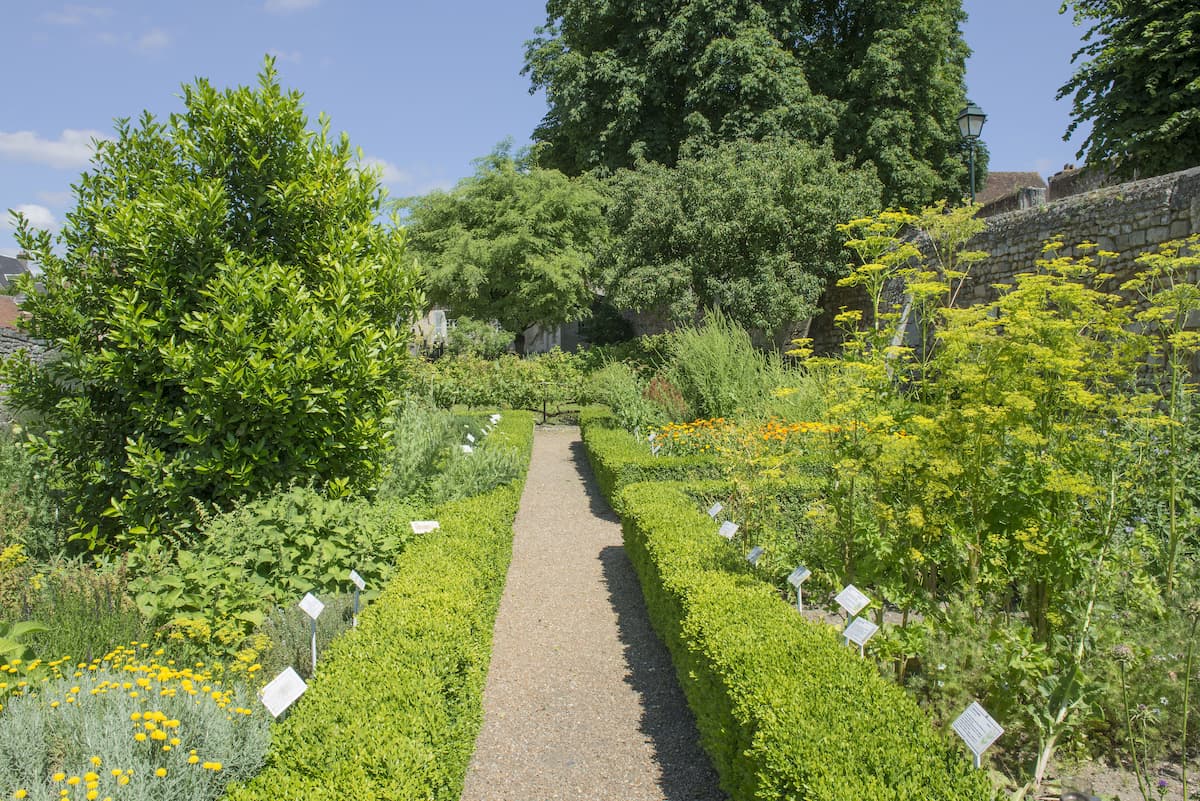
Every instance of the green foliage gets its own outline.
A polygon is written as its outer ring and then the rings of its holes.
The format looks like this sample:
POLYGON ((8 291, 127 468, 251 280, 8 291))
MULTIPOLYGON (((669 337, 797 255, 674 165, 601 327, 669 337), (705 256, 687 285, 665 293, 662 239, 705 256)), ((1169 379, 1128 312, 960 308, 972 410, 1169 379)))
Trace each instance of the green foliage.
POLYGON ((496 359, 505 354, 514 340, 513 334, 488 323, 467 317, 460 317, 455 320, 455 325, 449 331, 446 353, 452 355, 469 355, 488 360, 496 359))
POLYGON ((403 367, 408 320, 422 302, 417 272, 405 255, 404 231, 377 223, 386 196, 377 174, 357 169, 348 137, 332 138, 325 117, 316 133, 308 129, 298 92, 283 92, 269 58, 256 87, 218 91, 203 79, 183 88, 184 110, 161 123, 146 113, 137 125, 119 121, 114 140, 99 141, 92 168, 75 184, 75 204, 54 248, 50 233, 19 224, 17 238, 43 268, 38 290, 27 284, 30 333, 51 343, 58 356, 42 366, 14 357, 3 370, 11 404, 30 418, 32 442, 61 472, 73 529, 93 548, 164 536, 184 545, 194 537, 199 515, 292 480, 313 481, 339 494, 368 488, 375 480, 386 400, 403 367))
POLYGON ((1136 172, 1146 177, 1189 168, 1200 163, 1200 48, 1200 9, 1190 0, 1136 0, 1130 3, 1113 0, 1064 0, 1059 11, 1074 10, 1076 24, 1089 23, 1084 46, 1074 54, 1072 61, 1082 60, 1071 79, 1058 90, 1058 100, 1073 94, 1072 121, 1063 138, 1068 139, 1082 124, 1090 123, 1091 129, 1077 155, 1091 164, 1105 164, 1126 177, 1136 172))
POLYGON ((157 541, 145 543, 130 554, 131 589, 143 614, 157 625, 175 625, 185 634, 195 621, 204 621, 204 632, 218 651, 234 652, 250 632, 261 625, 269 608, 293 605, 307 592, 325 596, 350 589, 349 570, 357 570, 377 592, 392 572, 394 561, 413 536, 407 523, 416 516, 413 510, 395 502, 373 504, 364 500, 330 499, 312 488, 293 487, 285 491, 250 502, 212 520, 201 533, 194 549, 172 552, 157 541))
POLYGON ((607 407, 586 407, 580 414, 581 435, 588 453, 589 461, 602 492, 615 504, 619 502, 619 490, 630 484, 646 481, 665 481, 716 478, 721 475, 720 468, 712 457, 704 456, 653 456, 647 442, 637 440, 631 433, 619 427, 618 419, 607 407))
MULTIPOLYGON (((230 791, 231 801, 310 799, 314 797, 457 800, 482 719, 482 694, 490 657, 491 634, 511 554, 513 522, 522 490, 523 476, 477 498, 449 503, 435 512, 443 528, 415 542, 398 560, 396 570, 379 600, 364 612, 357 630, 333 643, 321 662, 319 673, 296 708, 275 731, 266 769, 249 783, 230 791)), ((532 441, 532 419, 528 413, 506 412, 496 436, 503 437, 527 459, 532 441)))
POLYGON ((589 375, 584 393, 589 401, 610 408, 619 426, 627 431, 660 424, 668 421, 667 411, 645 396, 647 386, 627 363, 613 362, 589 375))
POLYGON ((10 623, 0 621, 0 659, 7 663, 17 660, 26 662, 34 658, 34 653, 32 648, 28 643, 23 641, 27 636, 46 631, 46 626, 33 621, 26 621, 10 623))
POLYGON ((755 348, 748 333, 734 321, 719 312, 711 313, 702 326, 679 328, 670 335, 670 375, 692 414, 701 418, 731 417, 740 412, 753 415, 761 411, 777 384, 781 368, 777 355, 765 353, 755 348))
POLYGON ((431 397, 436 405, 443 408, 462 406, 473 408, 510 408, 542 412, 543 406, 550 411, 578 401, 583 391, 583 357, 554 348, 548 353, 525 357, 508 354, 492 361, 470 356, 462 356, 418 363, 414 368, 407 387, 411 394, 431 397))
POLYGON ((752 3, 644 0, 634 3, 552 0, 547 6, 547 23, 526 46, 525 69, 535 89, 545 89, 550 109, 535 132, 541 163, 575 175, 590 170, 609 172, 633 166, 639 158, 669 166, 719 142, 780 138, 816 146, 830 140, 836 158, 877 165, 887 202, 915 206, 965 193, 966 167, 955 119, 965 102, 964 79, 967 50, 959 27, 964 17, 960 0, 846 0, 834 4, 810 2, 752 3))
POLYGON ((912 699, 842 645, 836 629, 803 620, 769 588, 751 576, 738 554, 712 532, 710 522, 683 492, 653 482, 628 486, 621 494, 627 550, 641 581, 652 623, 667 645, 701 732, 701 739, 721 778, 722 786, 733 799, 842 798, 903 799, 990 799, 993 793, 984 774, 973 771, 959 749, 937 734, 912 699))
MULTIPOLYGON (((262 677, 272 678, 290 666, 307 681, 312 679, 312 619, 296 604, 277 607, 266 616, 259 631, 262 640, 269 643, 258 657, 262 677)), ((319 597, 325 607, 316 622, 318 661, 319 666, 330 644, 353 627, 353 593, 332 595, 324 594, 319 597)), ((360 608, 367 602, 360 598, 360 608)))
POLYGON ((602 194, 590 179, 571 179, 556 171, 535 167, 526 154, 511 155, 508 144, 502 144, 492 154, 478 161, 475 175, 460 182, 455 189, 407 200, 409 243, 427 268, 431 299, 449 306, 455 314, 499 322, 503 329, 520 335, 531 325, 551 326, 585 317, 594 298, 587 281, 597 246, 605 235, 602 194))
POLYGON ((35 559, 45 559, 60 549, 63 544, 63 533, 57 522, 57 503, 52 489, 54 482, 52 467, 45 465, 39 465, 21 440, 18 430, 0 432, 0 548, 14 544, 21 544, 28 555, 35 559))
POLYGON ((260 769, 269 739, 267 713, 245 688, 223 687, 207 674, 182 671, 159 664, 139 664, 125 658, 94 662, 89 670, 36 684, 36 691, 9 700, 0 717, 0 790, 6 798, 26 798, 32 801, 54 801, 66 797, 83 798, 94 789, 94 796, 149 801, 167 798, 183 801, 213 801, 221 797, 228 782, 248 779, 260 769))
POLYGON ((882 189, 873 169, 838 160, 827 147, 773 140, 765 142, 732 142, 679 160, 673 169, 650 161, 617 173, 610 182, 613 200, 609 215, 614 236, 601 264, 608 299, 623 308, 664 310, 674 322, 692 323, 707 309, 717 309, 744 327, 757 329, 770 337, 787 325, 812 317, 829 278, 843 274, 846 261, 835 224, 879 206, 882 189))

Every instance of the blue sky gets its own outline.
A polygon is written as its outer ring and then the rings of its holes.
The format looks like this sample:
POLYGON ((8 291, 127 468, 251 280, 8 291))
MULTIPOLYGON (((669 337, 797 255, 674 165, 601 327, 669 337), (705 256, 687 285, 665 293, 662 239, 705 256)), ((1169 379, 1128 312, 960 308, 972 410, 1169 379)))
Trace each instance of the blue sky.
MULTIPOLYGON (((202 75, 219 87, 253 83, 265 53, 274 53, 284 86, 302 91, 311 120, 321 111, 381 168, 393 195, 404 196, 447 187, 472 172, 472 162, 508 136, 523 145, 546 110, 543 96, 530 94, 528 79, 521 75, 523 44, 545 20, 545 0, 445 0, 441 3, 376 0, 90 0, 78 4, 45 0, 0 0, 7 74, 0 97, 0 210, 18 208, 41 227, 58 227, 71 204, 70 185, 87 165, 90 137, 110 135, 114 117, 138 117, 144 109, 162 117, 180 109, 179 87, 202 75)), ((1080 135, 1070 144, 1060 141, 1069 119, 1069 101, 1054 102, 1055 90, 1071 75, 1070 55, 1078 48, 1081 31, 1056 12, 1059 0, 965 0, 969 18, 964 34, 974 53, 968 65, 968 94, 990 115, 984 130, 994 169, 1052 173, 1074 159, 1080 135)), ((16 253, 7 213, 0 222, 0 254, 16 253)))

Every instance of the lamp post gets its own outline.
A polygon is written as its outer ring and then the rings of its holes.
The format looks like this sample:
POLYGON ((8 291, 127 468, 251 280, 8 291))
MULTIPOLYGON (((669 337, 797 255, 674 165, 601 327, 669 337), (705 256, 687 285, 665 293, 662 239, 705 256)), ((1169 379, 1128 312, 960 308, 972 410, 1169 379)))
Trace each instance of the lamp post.
POLYGON ((972 205, 975 203, 975 150, 977 141, 980 136, 982 128, 987 118, 981 108, 971 102, 958 114, 957 121, 961 135, 969 142, 970 193, 972 205))

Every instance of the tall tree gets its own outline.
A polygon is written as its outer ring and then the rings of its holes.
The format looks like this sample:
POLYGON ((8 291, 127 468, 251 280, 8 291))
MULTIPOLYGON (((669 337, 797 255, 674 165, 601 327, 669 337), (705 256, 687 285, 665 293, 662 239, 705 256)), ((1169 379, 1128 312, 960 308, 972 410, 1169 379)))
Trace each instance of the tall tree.
POLYGON ((830 277, 842 274, 847 262, 835 225, 878 208, 882 188, 871 165, 857 168, 835 159, 830 149, 774 140, 755 142, 743 140, 719 145, 696 156, 685 156, 672 168, 650 162, 613 175, 612 239, 602 272, 609 299, 622 308, 665 310, 675 321, 692 323, 707 309, 716 309, 742 326, 773 334, 789 323, 811 317, 830 277))
POLYGON ((422 301, 418 275, 404 251, 404 230, 376 222, 386 197, 377 175, 357 169, 349 137, 332 138, 324 117, 317 132, 309 130, 298 92, 284 92, 269 58, 256 86, 219 91, 203 80, 183 88, 184 111, 161 123, 146 113, 137 125, 119 120, 114 140, 99 142, 93 164, 74 187, 75 205, 57 239, 20 221, 17 240, 45 270, 36 287, 27 282, 28 330, 53 346, 54 357, 41 366, 19 356, 3 365, 10 403, 25 414, 33 443, 60 471, 78 533, 93 546, 162 534, 185 541, 198 516, 290 480, 314 481, 338 493, 371 488, 386 438, 383 419, 406 352, 409 319, 422 301))
POLYGON ((964 102, 965 45, 959 27, 965 15, 958 0, 549 0, 547 23, 527 45, 525 67, 534 87, 546 89, 550 109, 536 131, 542 163, 574 175, 589 170, 611 171, 632 166, 639 157, 671 166, 683 155, 724 140, 782 137, 814 144, 830 141, 838 158, 875 163, 884 182, 887 202, 917 205, 963 192, 966 176, 955 119, 964 102))
POLYGON ((449 192, 436 192, 407 200, 409 244, 426 269, 431 300, 448 305, 455 313, 497 322, 518 337, 531 325, 553 325, 587 317, 594 297, 588 280, 599 244, 605 236, 604 197, 593 178, 569 178, 557 170, 537 168, 527 151, 513 155, 507 142, 476 163, 476 173, 449 192))
POLYGON ((1200 165, 1200 8, 1194 0, 1066 0, 1059 11, 1074 10, 1076 24, 1091 23, 1082 48, 1074 54, 1072 62, 1084 58, 1071 79, 1058 92, 1059 99, 1074 93, 1072 119, 1063 139, 1067 139, 1084 123, 1091 120, 1092 128, 1076 156, 1094 164, 1106 164, 1122 175, 1154 175, 1200 165))

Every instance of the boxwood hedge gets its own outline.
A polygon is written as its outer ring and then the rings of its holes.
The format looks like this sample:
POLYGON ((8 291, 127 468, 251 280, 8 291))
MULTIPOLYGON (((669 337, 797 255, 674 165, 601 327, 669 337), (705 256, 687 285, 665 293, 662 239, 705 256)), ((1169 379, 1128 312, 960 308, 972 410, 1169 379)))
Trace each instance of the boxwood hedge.
MULTIPOLYGON (((512 550, 512 527, 524 483, 523 476, 479 497, 447 503, 435 512, 442 528, 415 541, 400 557, 393 576, 378 600, 362 613, 359 628, 335 641, 323 656, 309 688, 283 722, 275 725, 266 768, 248 785, 232 788, 227 797, 235 801, 310 801, 323 798, 457 800, 482 718, 482 693, 490 659, 492 630, 512 550)), ((490 436, 519 447, 527 462, 532 440, 532 414, 506 411, 500 425, 490 436)))

